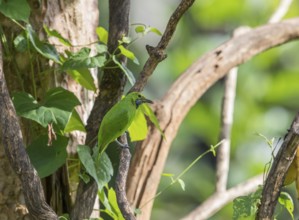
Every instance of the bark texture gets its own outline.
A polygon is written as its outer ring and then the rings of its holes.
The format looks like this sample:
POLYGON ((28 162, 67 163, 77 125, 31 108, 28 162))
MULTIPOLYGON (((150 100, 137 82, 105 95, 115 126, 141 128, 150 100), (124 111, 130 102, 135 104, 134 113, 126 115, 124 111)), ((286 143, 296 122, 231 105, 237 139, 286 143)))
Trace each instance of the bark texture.
POLYGON ((233 37, 228 41, 202 57, 197 61, 184 73, 178 78, 161 101, 157 103, 156 111, 161 127, 168 141, 164 141, 157 130, 151 129, 147 139, 138 145, 131 164, 128 183, 128 197, 134 207, 138 207, 142 209, 142 213, 137 219, 149 220, 153 202, 149 202, 144 206, 142 205, 155 196, 163 168, 172 142, 182 121, 190 109, 203 94, 209 88, 232 68, 248 60, 255 55, 261 52, 273 47, 295 39, 299 37, 299 25, 298 27, 299 18, 294 19, 286 20, 280 23, 266 25, 252 30, 240 36, 233 37))

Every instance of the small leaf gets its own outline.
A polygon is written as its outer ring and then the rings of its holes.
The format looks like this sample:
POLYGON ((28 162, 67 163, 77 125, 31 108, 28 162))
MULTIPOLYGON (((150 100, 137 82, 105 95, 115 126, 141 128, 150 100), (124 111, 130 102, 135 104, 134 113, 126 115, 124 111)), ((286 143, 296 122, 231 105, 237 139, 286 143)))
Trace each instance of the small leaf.
POLYGON ((67 154, 66 148, 68 143, 68 139, 65 137, 59 135, 57 136, 57 140, 53 140, 52 144, 51 146, 47 146, 48 142, 48 136, 46 135, 42 135, 35 140, 27 147, 27 151, 29 156, 32 163, 36 169, 41 179, 53 173, 66 162, 67 154))
POLYGON ((143 25, 139 25, 135 27, 135 32, 138 33, 142 33, 142 35, 145 31, 145 26, 143 25))
POLYGON ((96 87, 94 83, 94 80, 90 72, 87 68, 80 68, 82 69, 70 70, 71 69, 67 70, 66 69, 66 73, 70 75, 75 81, 85 88, 89 90, 96 91, 96 87))
POLYGON ((162 176, 169 177, 173 177, 175 175, 171 173, 162 173, 162 176))
POLYGON ((134 76, 131 71, 124 66, 118 61, 114 55, 113 54, 112 59, 116 65, 118 65, 119 68, 124 72, 128 79, 131 85, 133 86, 135 82, 136 81, 134 76))
POLYGON ((279 197, 278 200, 281 205, 286 208, 289 213, 290 214, 292 219, 294 220, 294 214, 293 216, 294 208, 294 204, 292 199, 290 195, 286 192, 281 192, 279 197))
POLYGON ((68 46, 72 46, 72 45, 69 40, 63 37, 62 36, 59 32, 55 30, 50 30, 44 23, 43 27, 49 37, 54 37, 58 39, 63 45, 68 46))
POLYGON ((162 34, 158 29, 153 27, 149 27, 149 32, 155 33, 156 34, 160 36, 162 36, 162 34))
POLYGON ((96 30, 96 34, 97 34, 100 41, 107 45, 108 39, 108 34, 107 30, 102 27, 97 27, 96 30))
POLYGON ((59 60, 59 56, 54 46, 50 44, 40 41, 36 33, 35 33, 30 25, 27 25, 26 28, 27 38, 28 38, 35 49, 35 50, 43 56, 57 63, 61 64, 61 61, 59 60))
POLYGON ((183 191, 185 191, 185 184, 183 180, 182 179, 178 179, 178 183, 179 183, 183 191))
POLYGON ((120 50, 122 55, 123 55, 132 60, 135 64, 139 65, 139 61, 138 60, 135 56, 134 53, 127 49, 122 45, 119 45, 118 47, 120 50))
POLYGON ((140 141, 145 139, 148 131, 146 119, 145 119, 144 115, 140 109, 138 108, 136 112, 135 117, 128 130, 130 136, 130 140, 133 142, 134 141, 140 141))
POLYGON ((5 1, 1 1, 0 4, 0 12, 11 19, 17 20, 21 20, 27 23, 30 15, 30 8, 27 2, 28 1, 20 0, 7 0, 5 1))
POLYGON ((107 45, 100 44, 96 44, 96 47, 95 45, 97 53, 102 54, 102 53, 106 53, 108 50, 107 45))
POLYGON ((79 115, 75 109, 72 112, 72 113, 69 120, 66 125, 64 129, 65 134, 66 133, 76 130, 84 132, 86 132, 85 127, 79 115))
POLYGON ((116 196, 116 194, 113 188, 110 188, 108 191, 108 199, 111 206, 114 212, 117 216, 117 219, 120 220, 125 220, 119 208, 116 196))

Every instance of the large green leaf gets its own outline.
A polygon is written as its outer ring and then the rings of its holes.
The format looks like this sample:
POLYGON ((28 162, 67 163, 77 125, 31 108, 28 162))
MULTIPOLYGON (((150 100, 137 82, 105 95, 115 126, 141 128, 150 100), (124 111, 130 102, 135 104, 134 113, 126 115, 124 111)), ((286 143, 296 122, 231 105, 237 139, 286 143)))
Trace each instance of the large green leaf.
POLYGON ((40 41, 37 35, 29 24, 28 26, 27 24, 26 29, 27 37, 37 52, 41 54, 43 56, 57 63, 61 64, 61 61, 59 60, 59 56, 54 46, 45 42, 40 41))
POLYGON ((76 53, 71 54, 69 58, 68 57, 64 63, 63 62, 62 69, 65 70, 75 70, 79 69, 88 68, 102 67, 105 65, 106 59, 106 55, 104 54, 98 54, 95 56, 91 57, 90 54, 91 49, 89 48, 82 48, 81 50, 76 53))
POLYGON ((108 39, 108 34, 107 30, 102 27, 97 27, 96 30, 96 34, 97 34, 100 41, 107 45, 108 39))
POLYGON ((48 147, 48 137, 47 135, 43 135, 39 137, 28 146, 27 149, 28 154, 33 165, 41 178, 45 177, 53 173, 66 162, 67 154, 66 148, 68 143, 68 139, 65 137, 57 135, 57 140, 53 140, 52 145, 48 147))
POLYGON ((113 168, 111 162, 109 158, 105 152, 104 152, 99 159, 97 155, 93 157, 90 152, 90 148, 88 146, 84 145, 78 145, 77 150, 79 157, 80 160, 84 166, 88 174, 93 177, 96 182, 97 182, 98 188, 100 190, 110 181, 111 177, 113 174, 113 168))
POLYGON ((16 109, 17 114, 25 118, 33 120, 40 124, 44 127, 47 127, 48 124, 53 123, 57 125, 63 131, 65 127, 75 106, 81 104, 74 94, 60 87, 57 87, 47 92, 44 100, 39 103, 34 99, 31 95, 24 92, 15 93, 13 96, 13 102, 16 109))
POLYGON ((27 2, 28 1, 20 0, 8 0, 6 1, 0 1, 0 12, 6 16, 12 19, 17 20, 21 20, 27 23, 28 23, 28 19, 30 14, 30 8, 27 2))
POLYGON ((143 113, 139 107, 136 112, 135 117, 132 123, 128 129, 129 134, 130 136, 130 140, 133 141, 137 141, 144 140, 146 137, 148 131, 147 124, 145 117, 143 113))

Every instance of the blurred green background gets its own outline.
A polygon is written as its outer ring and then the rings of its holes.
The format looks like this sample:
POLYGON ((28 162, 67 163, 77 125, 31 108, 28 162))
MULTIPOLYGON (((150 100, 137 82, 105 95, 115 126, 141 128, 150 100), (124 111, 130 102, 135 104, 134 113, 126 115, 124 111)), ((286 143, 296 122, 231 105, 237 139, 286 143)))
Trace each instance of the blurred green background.
MULTIPOLYGON (((233 126, 229 180, 229 187, 239 183, 264 171, 265 165, 271 158, 271 151, 265 140, 256 134, 261 133, 270 139, 275 138, 274 146, 280 147, 282 140, 299 108, 299 64, 298 60, 299 42, 294 41, 256 56, 248 62, 240 66, 238 76, 238 83, 233 126)), ((229 39, 234 29, 244 25, 254 28, 266 23, 278 5, 279 0, 232 0, 228 1, 218 0, 198 0, 181 21, 173 39, 167 51, 168 58, 159 65, 149 83, 144 93, 151 99, 160 99, 176 79, 191 64, 207 52, 229 39)), ((223 80, 211 87, 191 110, 185 119, 172 146, 164 171, 166 173, 180 174, 196 157, 206 150, 210 145, 218 142, 220 119, 220 110, 223 91, 223 80)), ((211 154, 197 163, 183 178, 186 185, 186 191, 182 190, 178 184, 172 187, 156 199, 152 216, 152 220, 167 219, 179 219, 191 211, 212 194, 215 188, 215 158, 211 154)), ((151 1, 141 0, 131 0, 131 23, 141 23, 158 28, 162 33, 170 16, 180 1, 176 0, 151 1)), ((139 59, 141 65, 129 64, 130 69, 138 75, 147 57, 145 45, 149 44, 155 46, 160 37, 154 34, 149 34, 143 38, 138 40, 131 48, 139 59)), ((232 204, 229 204, 210 219, 215 220, 232 219, 232 204)), ((100 25, 107 28, 108 8, 108 1, 100 1, 100 25)), ((294 0, 285 18, 295 17, 299 15, 299 2, 294 0)), ((291 194, 295 204, 295 218, 299 216, 298 203, 294 189, 294 184, 283 189, 291 194)), ((161 177, 160 190, 168 185, 171 181, 166 177, 161 177)), ((287 213, 283 212, 276 219, 290 219, 287 213)), ((131 36, 134 36, 134 26, 131 26, 131 36)))

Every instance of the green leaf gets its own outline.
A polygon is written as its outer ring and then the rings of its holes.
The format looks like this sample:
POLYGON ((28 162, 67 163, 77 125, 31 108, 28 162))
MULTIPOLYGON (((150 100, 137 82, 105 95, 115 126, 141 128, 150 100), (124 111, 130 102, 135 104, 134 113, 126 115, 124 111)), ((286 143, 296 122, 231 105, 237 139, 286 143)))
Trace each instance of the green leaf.
POLYGON ((96 91, 96 87, 94 83, 94 80, 90 72, 87 68, 80 68, 82 69, 70 70, 66 70, 66 73, 70 75, 75 81, 85 88, 89 90, 96 91))
POLYGON ((71 56, 65 60, 65 61, 62 65, 62 69, 65 70, 76 70, 86 68, 104 67, 106 60, 106 55, 104 54, 99 54, 93 57, 90 57, 90 53, 91 49, 89 48, 82 48, 81 50, 76 53, 71 54, 71 56))
POLYGON ((119 45, 118 47, 120 50, 122 55, 123 55, 132 60, 135 64, 139 65, 139 61, 138 60, 135 56, 133 52, 129 50, 122 45, 119 45))
POLYGON ((79 115, 75 109, 73 110, 68 122, 67 123, 64 129, 65 134, 66 133, 76 130, 84 132, 86 132, 85 127, 79 115))
POLYGON ((110 204, 112 208, 114 213, 117 215, 117 219, 120 220, 125 220, 119 208, 117 201, 116 194, 113 188, 110 188, 108 191, 108 199, 110 204))
POLYGON ((28 1, 20 0, 7 0, 5 1, 1 1, 0 4, 0 12, 11 19, 17 20, 21 20, 27 23, 30 15, 30 8, 27 2, 28 1))
POLYGON ((149 32, 155 33, 156 34, 160 36, 162 36, 162 34, 158 29, 153 27, 149 27, 149 32))
POLYGON ((185 184, 183 180, 182 179, 178 179, 178 183, 179 183, 183 191, 185 191, 185 184))
POLYGON ((175 175, 171 173, 162 173, 162 176, 169 177, 173 177, 175 175))
POLYGON ((27 149, 28 154, 33 165, 36 169, 41 179, 53 173, 66 162, 67 154, 66 148, 68 143, 68 139, 65 137, 57 135, 57 140, 53 140, 52 145, 48 147, 48 137, 47 135, 43 135, 39 137, 28 146, 27 149))
POLYGON ((25 33, 23 32, 17 36, 14 40, 13 42, 15 47, 18 52, 24 52, 28 50, 28 46, 26 36, 25 38, 25 33))
POLYGON ((30 25, 27 25, 26 28, 27 37, 31 43, 35 50, 43 56, 59 64, 61 64, 61 61, 59 60, 59 56, 54 46, 50 44, 40 41, 36 33, 35 33, 30 25))
POLYGON ((86 170, 94 179, 97 183, 99 191, 100 190, 110 181, 111 177, 113 174, 113 168, 111 162, 109 158, 105 152, 101 155, 99 159, 96 157, 99 155, 92 157, 90 152, 90 148, 88 146, 84 145, 78 145, 77 150, 79 157, 80 160, 84 166, 86 170))
POLYGON ((95 45, 97 53, 102 54, 103 53, 107 53, 108 50, 107 45, 100 44, 96 44, 96 47, 95 45))
POLYGON ((292 219, 294 220, 294 214, 293 216, 294 208, 294 204, 292 199, 290 195, 286 192, 281 192, 279 197, 278 200, 281 205, 286 208, 289 213, 290 214, 292 219))
POLYGON ((75 106, 81 104, 74 94, 60 87, 58 87, 48 91, 45 96, 44 100, 39 103, 29 94, 22 92, 13 94, 13 102, 16 109, 17 114, 25 118, 33 120, 40 124, 44 127, 51 123, 57 124, 60 129, 63 131, 65 127, 75 106))
POLYGON ((69 40, 63 37, 62 36, 59 32, 55 30, 50 30, 44 23, 43 27, 45 31, 49 37, 54 37, 58 39, 60 43, 61 42, 63 45, 68 46, 72 46, 72 45, 69 40))
POLYGON ((138 108, 136 112, 135 117, 128 130, 130 137, 131 142, 136 141, 144 140, 146 137, 148 130, 147 124, 146 120, 142 111, 138 108))
POLYGON ((96 34, 97 34, 100 41, 107 45, 108 39, 108 34, 107 30, 102 27, 97 27, 96 30, 96 34))
POLYGON ((254 215, 255 215, 258 205, 259 204, 262 191, 262 189, 260 186, 257 191, 253 193, 246 196, 237 197, 237 198, 233 200, 233 220, 237 220, 242 217, 248 217, 254 215))
POLYGON ((139 25, 135 27, 135 32, 138 33, 142 33, 143 34, 144 33, 146 29, 144 25, 139 25))
POLYGON ((164 139, 166 139, 166 138, 161 128, 160 127, 159 122, 151 108, 146 104, 142 104, 139 108, 141 108, 142 112, 147 116, 154 125, 160 132, 164 139))
POLYGON ((115 56, 113 54, 112 59, 116 65, 118 65, 119 68, 124 72, 128 79, 131 85, 133 86, 135 82, 136 81, 134 76, 132 72, 119 62, 115 56))

